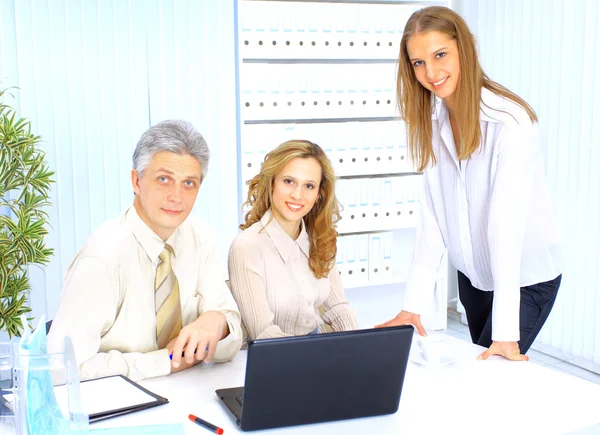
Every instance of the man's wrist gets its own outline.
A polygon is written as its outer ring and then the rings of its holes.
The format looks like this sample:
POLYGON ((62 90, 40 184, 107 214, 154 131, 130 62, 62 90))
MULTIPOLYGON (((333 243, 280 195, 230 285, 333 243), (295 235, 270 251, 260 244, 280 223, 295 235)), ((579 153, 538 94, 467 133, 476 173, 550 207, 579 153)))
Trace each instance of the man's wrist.
POLYGON ((212 316, 216 315, 219 320, 219 330, 220 332, 219 341, 227 337, 230 333, 229 326, 226 315, 218 311, 214 310, 209 310, 211 311, 206 311, 201 314, 196 321, 199 321, 203 316, 207 315, 212 316))

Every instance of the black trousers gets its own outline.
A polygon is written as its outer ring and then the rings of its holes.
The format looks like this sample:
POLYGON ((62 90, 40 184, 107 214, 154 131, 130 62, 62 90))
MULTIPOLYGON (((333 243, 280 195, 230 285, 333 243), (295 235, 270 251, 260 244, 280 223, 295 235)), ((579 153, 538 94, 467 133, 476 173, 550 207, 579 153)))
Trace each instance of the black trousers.
MULTIPOLYGON (((518 343, 522 355, 527 352, 547 319, 553 306, 561 282, 562 274, 552 280, 521 288, 520 311, 520 339, 518 343)), ((473 343, 486 347, 490 347, 492 343, 492 308, 494 291, 484 291, 474 288, 469 279, 462 272, 458 271, 459 298, 465 309, 470 333, 473 343)))

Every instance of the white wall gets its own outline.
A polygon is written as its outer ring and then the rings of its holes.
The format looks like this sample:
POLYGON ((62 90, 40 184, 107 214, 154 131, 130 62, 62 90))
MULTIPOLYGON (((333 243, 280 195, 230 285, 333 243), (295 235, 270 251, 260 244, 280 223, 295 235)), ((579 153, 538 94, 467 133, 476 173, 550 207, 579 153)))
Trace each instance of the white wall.
POLYGON ((565 264, 562 285, 553 311, 534 347, 600 373, 600 134, 598 129, 600 124, 600 3, 596 0, 485 0, 462 0, 453 2, 454 7, 466 20, 479 41, 480 56, 484 70, 491 77, 526 99, 537 111, 545 156, 548 179, 563 240, 565 264))
POLYGON ((56 253, 46 271, 31 269, 32 286, 31 303, 35 317, 45 314, 52 319, 57 307, 64 270, 92 231, 103 221, 116 216, 133 201, 130 177, 132 152, 141 134, 150 126, 162 120, 177 118, 190 120, 205 137, 212 153, 208 176, 201 189, 194 212, 209 221, 217 233, 221 255, 225 259, 230 242, 237 233, 239 210, 237 198, 237 124, 235 90, 236 74, 234 1, 155 0, 105 1, 36 1, 0 0, 0 87, 19 86, 15 100, 7 100, 32 122, 34 132, 42 136, 50 167, 57 172, 51 198, 54 205, 49 211, 52 228, 47 241, 56 253))

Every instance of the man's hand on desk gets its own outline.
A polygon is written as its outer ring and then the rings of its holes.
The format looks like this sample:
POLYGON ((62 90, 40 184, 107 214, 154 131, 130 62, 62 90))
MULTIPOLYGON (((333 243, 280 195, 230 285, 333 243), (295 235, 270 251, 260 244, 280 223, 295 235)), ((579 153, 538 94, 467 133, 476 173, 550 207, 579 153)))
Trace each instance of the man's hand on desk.
POLYGON ((493 341, 492 346, 476 358, 479 360, 484 360, 493 355, 499 355, 509 360, 516 361, 528 361, 529 357, 521 354, 519 349, 518 342, 511 342, 493 341))
POLYGON ((215 311, 208 311, 201 314, 196 321, 184 327, 176 338, 171 341, 166 347, 172 355, 171 372, 177 372, 194 365, 203 360, 206 362, 211 362, 218 342, 229 334, 229 330, 226 318, 223 314, 215 311))
MULTIPOLYGON (((192 363, 188 364, 184 359, 180 357, 179 367, 175 367, 174 362, 174 356, 171 361, 171 373, 175 373, 184 370, 197 364, 201 362, 201 360, 197 360, 194 358, 192 363)), ((173 348, 178 338, 177 336, 168 343, 166 347, 170 354, 173 354, 173 348)))
POLYGON ((413 325, 417 330, 421 336, 428 336, 424 328, 421 323, 419 314, 415 314, 407 311, 401 311, 395 318, 390 320, 386 322, 375 326, 375 328, 389 327, 393 326, 397 326, 409 324, 413 325))

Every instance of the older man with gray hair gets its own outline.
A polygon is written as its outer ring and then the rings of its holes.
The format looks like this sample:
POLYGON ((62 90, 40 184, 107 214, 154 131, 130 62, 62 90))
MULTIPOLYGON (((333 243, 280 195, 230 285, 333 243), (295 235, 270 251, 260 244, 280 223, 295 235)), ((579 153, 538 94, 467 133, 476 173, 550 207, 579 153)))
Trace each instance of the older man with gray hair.
POLYGON ((239 311, 225 283, 215 244, 213 232, 198 218, 189 216, 208 168, 209 152, 206 142, 190 123, 182 121, 164 121, 148 129, 141 137, 134 152, 131 179, 135 194, 133 204, 119 218, 106 222, 93 233, 67 270, 59 306, 48 338, 50 348, 59 346, 65 336, 71 336, 82 380, 121 373, 134 380, 163 375, 182 370, 203 361, 225 362, 232 359, 239 350, 242 338, 239 311))

